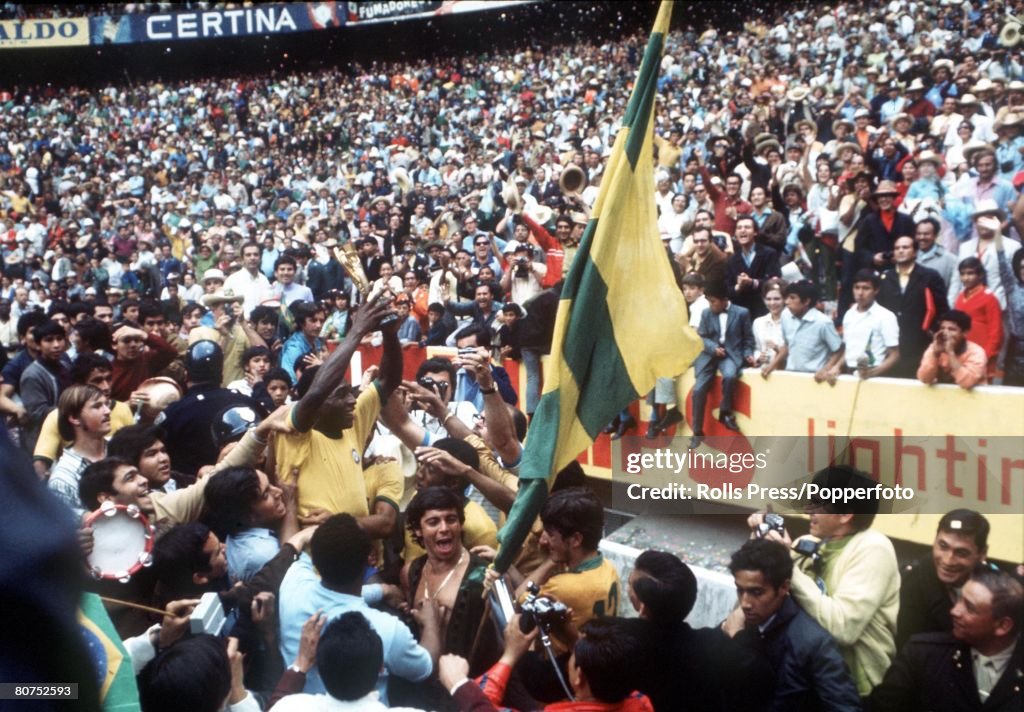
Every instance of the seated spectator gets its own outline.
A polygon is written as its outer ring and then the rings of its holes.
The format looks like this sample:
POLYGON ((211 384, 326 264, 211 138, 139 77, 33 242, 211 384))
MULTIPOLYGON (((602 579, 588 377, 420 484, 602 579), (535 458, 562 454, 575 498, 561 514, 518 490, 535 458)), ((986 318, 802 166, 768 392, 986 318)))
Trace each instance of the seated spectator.
POLYGON ((413 346, 418 346, 421 336, 421 331, 419 322, 410 312, 410 300, 402 291, 399 297, 395 299, 394 304, 399 323, 398 330, 398 338, 404 349, 413 346))
POLYGON ((458 326, 453 316, 447 312, 443 304, 436 302, 427 307, 427 331, 426 336, 421 346, 445 346, 448 342, 448 337, 458 326))
POLYGON ((731 303, 723 286, 709 285, 705 291, 709 306, 702 316, 698 332, 703 340, 704 348, 694 364, 697 379, 694 387, 691 449, 698 448, 704 436, 706 401, 716 373, 722 373, 722 396, 719 413, 719 420, 728 430, 739 431, 739 427, 732 412, 734 389, 743 366, 753 364, 754 342, 749 313, 745 308, 731 303))
POLYGON ((951 310, 939 318, 938 325, 931 347, 925 351, 916 375, 920 381, 929 385, 937 383, 955 383, 967 391, 977 385, 986 383, 987 359, 983 347, 967 340, 966 333, 971 329, 971 317, 961 311, 951 310))

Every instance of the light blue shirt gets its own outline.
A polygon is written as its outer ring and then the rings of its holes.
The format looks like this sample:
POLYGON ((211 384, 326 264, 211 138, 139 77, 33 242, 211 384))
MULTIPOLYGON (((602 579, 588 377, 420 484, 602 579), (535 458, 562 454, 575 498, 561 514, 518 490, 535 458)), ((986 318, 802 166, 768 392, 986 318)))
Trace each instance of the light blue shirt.
POLYGON ((239 582, 246 582, 269 562, 280 550, 280 542, 270 529, 254 527, 237 533, 228 537, 226 543, 226 554, 229 578, 232 584, 239 582))
MULTIPOLYGON (((384 670, 379 675, 377 688, 385 705, 387 676, 393 674, 412 682, 424 681, 432 673, 433 663, 427 650, 420 646, 405 623, 395 616, 369 607, 362 598, 330 590, 322 584, 307 554, 303 554, 289 569, 280 585, 280 650, 285 661, 290 664, 297 656, 303 623, 321 609, 329 622, 350 611, 358 612, 365 616, 381 640, 383 647, 384 670)), ((315 694, 326 692, 316 666, 308 672, 303 692, 315 694)))
POLYGON ((826 364, 830 355, 839 349, 842 344, 842 339, 839 335, 832 321, 817 309, 812 307, 798 320, 787 308, 782 312, 782 332, 788 351, 785 370, 790 371, 815 373, 826 364))

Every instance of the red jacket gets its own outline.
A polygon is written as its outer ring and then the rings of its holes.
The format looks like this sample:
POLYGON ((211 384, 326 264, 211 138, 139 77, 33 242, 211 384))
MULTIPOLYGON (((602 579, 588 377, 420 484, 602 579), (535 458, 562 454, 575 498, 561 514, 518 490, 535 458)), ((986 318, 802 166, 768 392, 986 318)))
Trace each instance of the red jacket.
MULTIPOLYGON (((512 708, 500 707, 512 669, 507 664, 499 662, 475 681, 468 681, 456 689, 453 696, 461 712, 507 712, 512 708)), ((615 703, 608 703, 593 701, 565 701, 548 704, 543 708, 544 712, 655 712, 648 697, 638 692, 634 692, 622 701, 615 703)))
POLYGON ((965 336, 967 340, 976 343, 984 349, 986 357, 990 359, 998 354, 1003 340, 1002 312, 998 301, 994 294, 983 286, 979 286, 969 295, 963 290, 957 297, 953 308, 967 313, 971 318, 972 326, 965 336))
POLYGON ((565 254, 564 249, 560 242, 547 231, 544 227, 533 220, 524 213, 521 218, 541 248, 545 250, 547 271, 541 282, 541 287, 550 288, 562 279, 565 254))
POLYGON ((115 358, 112 364, 111 387, 112 399, 120 401, 129 402, 131 393, 145 380, 154 376, 173 362, 177 356, 176 349, 158 336, 150 334, 147 339, 146 344, 148 348, 135 361, 125 361, 115 358))

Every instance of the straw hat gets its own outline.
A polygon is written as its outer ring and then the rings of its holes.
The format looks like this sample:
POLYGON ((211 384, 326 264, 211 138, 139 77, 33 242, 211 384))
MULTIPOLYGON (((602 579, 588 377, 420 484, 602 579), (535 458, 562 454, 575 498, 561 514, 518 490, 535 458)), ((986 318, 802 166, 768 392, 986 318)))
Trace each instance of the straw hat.
POLYGON ((503 201, 511 212, 516 213, 522 212, 523 204, 515 184, 511 181, 506 181, 501 193, 503 201))
POLYGON ((217 268, 212 268, 205 271, 204 275, 201 281, 203 285, 212 280, 220 280, 222 283, 226 278, 223 272, 217 268))
POLYGON ((882 180, 873 192, 873 196, 894 195, 898 195, 899 191, 894 181, 882 180))
POLYGON ((226 289, 215 293, 203 295, 200 300, 203 306, 208 308, 220 304, 232 302, 240 302, 244 301, 244 296, 235 294, 231 289, 226 289))
POLYGON ((977 201, 975 205, 975 209, 972 215, 972 220, 982 217, 991 215, 997 217, 1001 220, 1005 220, 1006 216, 1005 212, 1001 209, 993 199, 988 198, 977 201))
POLYGON ((980 140, 972 139, 962 147, 962 153, 966 161, 969 163, 973 162, 974 155, 980 151, 994 151, 994 147, 992 145, 980 140))
POLYGON ((786 94, 786 98, 791 102, 796 103, 804 100, 809 95, 810 91, 808 87, 800 85, 792 89, 786 94))

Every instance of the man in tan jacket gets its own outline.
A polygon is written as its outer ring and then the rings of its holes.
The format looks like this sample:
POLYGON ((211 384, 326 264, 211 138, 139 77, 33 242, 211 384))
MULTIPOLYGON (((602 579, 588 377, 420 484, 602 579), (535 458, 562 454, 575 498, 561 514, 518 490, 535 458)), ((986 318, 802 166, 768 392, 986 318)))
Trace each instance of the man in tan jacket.
MULTIPOLYGON (((875 481, 852 467, 842 465, 825 468, 814 475, 813 482, 820 490, 840 494, 836 503, 818 497, 808 505, 810 534, 793 543, 787 531, 767 530, 763 536, 792 546, 796 565, 791 582, 791 592, 798 605, 835 638, 861 696, 866 696, 880 683, 896 652, 895 637, 899 600, 900 578, 894 547, 886 536, 870 528, 879 508, 875 481)), ((758 512, 747 520, 756 533, 765 516, 758 512)))

